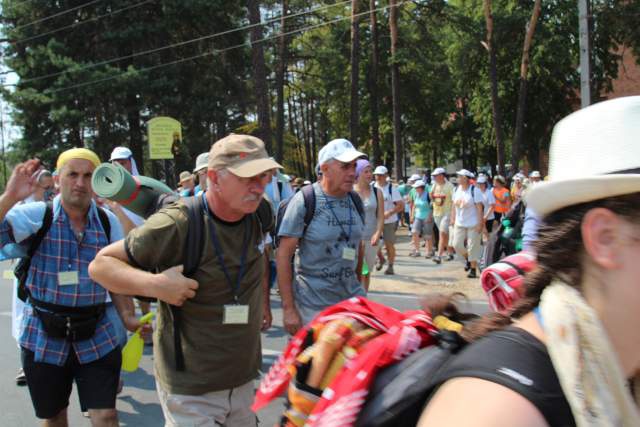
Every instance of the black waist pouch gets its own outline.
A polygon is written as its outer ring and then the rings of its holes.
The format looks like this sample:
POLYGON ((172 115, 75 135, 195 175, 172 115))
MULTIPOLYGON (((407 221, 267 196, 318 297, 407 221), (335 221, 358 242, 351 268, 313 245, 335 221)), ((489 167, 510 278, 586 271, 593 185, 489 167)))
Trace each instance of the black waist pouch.
POLYGON ((94 335, 98 323, 105 314, 105 304, 82 307, 69 307, 50 304, 30 299, 36 316, 41 320, 44 330, 49 336, 54 338, 65 339, 69 341, 82 341, 90 338, 94 335))

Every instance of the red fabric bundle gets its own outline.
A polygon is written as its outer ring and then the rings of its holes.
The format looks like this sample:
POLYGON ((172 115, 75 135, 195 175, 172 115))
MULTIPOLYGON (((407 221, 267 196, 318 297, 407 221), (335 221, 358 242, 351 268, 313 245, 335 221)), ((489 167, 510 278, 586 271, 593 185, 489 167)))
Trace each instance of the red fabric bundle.
POLYGON ((536 265, 536 259, 534 254, 523 251, 504 258, 483 270, 480 278, 482 286, 488 297, 492 310, 499 312, 504 312, 510 309, 513 305, 523 294, 524 275, 534 269, 536 265))
POLYGON ((291 374, 287 368, 304 349, 302 344, 308 330, 317 322, 324 323, 343 317, 352 317, 369 326, 384 333, 370 341, 356 359, 348 363, 325 390, 310 416, 306 425, 317 427, 321 426, 344 427, 353 425, 364 402, 370 385, 379 369, 401 360, 414 351, 433 343, 432 335, 436 330, 431 321, 430 315, 421 310, 408 311, 403 313, 361 297, 346 300, 323 311, 308 325, 301 329, 290 341, 284 352, 270 370, 260 384, 252 409, 256 411, 262 408, 284 391, 291 379, 291 374))

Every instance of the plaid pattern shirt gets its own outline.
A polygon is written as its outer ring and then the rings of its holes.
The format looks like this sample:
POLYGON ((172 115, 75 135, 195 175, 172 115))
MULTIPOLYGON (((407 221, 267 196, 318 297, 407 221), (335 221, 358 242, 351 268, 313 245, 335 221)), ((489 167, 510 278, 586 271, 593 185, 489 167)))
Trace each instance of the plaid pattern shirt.
MULTIPOLYGON (((98 251, 109 243, 100 222, 96 206, 93 200, 89 211, 87 224, 81 241, 77 240, 71 226, 69 218, 61 207, 59 195, 53 202, 53 219, 51 227, 33 257, 27 279, 27 286, 31 294, 35 299, 54 304, 73 307, 94 305, 110 301, 107 290, 91 279, 88 274, 88 265, 95 257, 98 251), (58 272, 78 272, 78 284, 60 285, 58 281, 58 272)), ((97 325, 95 335, 87 340, 72 342, 66 340, 49 337, 44 330, 40 320, 33 312, 28 302, 25 308, 20 345, 34 352, 36 361, 62 366, 66 362, 71 348, 75 352, 80 363, 85 364, 102 358, 121 344, 120 340, 122 324, 113 324, 113 313, 103 316, 97 325)), ((45 210, 45 202, 35 202, 14 207, 0 224, 0 244, 4 246, 11 243, 20 243, 28 247, 29 239, 41 226, 45 210)), ((123 238, 122 228, 114 215, 109 212, 111 228, 111 242, 123 238)), ((115 310, 111 303, 106 310, 115 310)))

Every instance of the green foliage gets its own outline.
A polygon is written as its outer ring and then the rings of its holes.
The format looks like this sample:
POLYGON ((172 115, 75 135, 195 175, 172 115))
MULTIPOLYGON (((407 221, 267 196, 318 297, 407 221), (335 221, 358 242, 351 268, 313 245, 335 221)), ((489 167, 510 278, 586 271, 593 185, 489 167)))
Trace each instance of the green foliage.
MULTIPOLYGON (((145 121, 157 115, 169 115, 181 121, 187 150, 177 161, 176 170, 191 170, 196 154, 207 150, 214 141, 232 131, 253 133, 256 128, 249 31, 240 31, 134 57, 129 55, 247 25, 245 3, 216 0, 157 0, 114 15, 28 40, 43 33, 110 13, 136 3, 132 0, 102 1, 33 25, 26 24, 82 4, 77 0, 1 0, 5 36, 12 41, 2 49, 4 65, 16 72, 20 78, 17 88, 2 92, 13 108, 13 121, 22 130, 22 138, 12 143, 12 157, 39 156, 50 166, 61 149, 81 145, 94 148, 104 159, 115 145, 130 145, 141 158, 145 121), (214 49, 223 49, 241 46, 221 53, 184 60, 214 49), (117 62, 101 63, 122 56, 117 62), (175 61, 174 65, 157 67, 175 61)), ((399 22, 399 50, 397 58, 400 70, 402 135, 407 152, 415 155, 426 168, 460 159, 470 168, 496 162, 488 73, 488 55, 481 42, 487 37, 481 0, 418 0, 402 4, 399 22)), ((325 5, 336 5, 288 20, 289 31, 347 17, 339 22, 290 35, 285 96, 299 112, 294 116, 285 103, 285 165, 288 170, 303 175, 307 160, 304 148, 316 141, 316 151, 328 140, 349 135, 350 81, 350 5, 335 0, 315 1, 289 0, 290 13, 298 13, 325 5)), ((529 83, 524 129, 524 153, 529 163, 538 166, 540 150, 546 149, 554 123, 579 105, 578 15, 575 0, 544 1, 530 56, 529 83)), ((514 134, 523 39, 534 0, 493 0, 500 104, 507 149, 514 134)), ((593 0, 593 88, 604 96, 617 72, 617 47, 623 42, 640 54, 639 10, 638 1, 593 0)), ((381 148, 386 165, 393 162, 388 9, 378 11, 379 57, 378 82, 381 148)), ((372 40, 368 13, 360 17, 360 148, 372 154, 371 137, 370 77, 372 40)), ((264 43, 274 117, 275 93, 273 76, 279 60, 275 38, 264 43)), ((260 2, 264 21, 280 14, 280 1, 260 2)), ((281 29, 277 22, 264 27, 263 37, 274 37, 281 29)), ((369 2, 362 0, 359 11, 367 13, 369 2)), ((377 1, 381 9, 389 3, 377 1)))

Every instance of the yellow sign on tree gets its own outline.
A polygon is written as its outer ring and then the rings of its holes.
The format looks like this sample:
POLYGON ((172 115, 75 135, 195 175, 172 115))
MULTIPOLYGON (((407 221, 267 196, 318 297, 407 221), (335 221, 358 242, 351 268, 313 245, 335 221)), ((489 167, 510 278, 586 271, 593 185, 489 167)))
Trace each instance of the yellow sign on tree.
POLYGON ((147 121, 147 127, 149 147, 150 159, 173 159, 175 154, 179 153, 182 140, 181 125, 179 121, 170 117, 157 117, 147 121))

